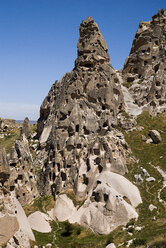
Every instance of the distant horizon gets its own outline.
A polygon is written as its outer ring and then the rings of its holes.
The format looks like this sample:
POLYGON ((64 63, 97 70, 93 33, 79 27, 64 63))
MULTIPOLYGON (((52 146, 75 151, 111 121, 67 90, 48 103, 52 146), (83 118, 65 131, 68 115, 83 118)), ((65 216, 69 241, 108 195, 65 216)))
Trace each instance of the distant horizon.
POLYGON ((60 80, 66 72, 70 72, 74 67, 74 62, 77 56, 77 44, 79 37, 79 24, 90 15, 98 25, 101 32, 107 44, 112 66, 116 70, 122 69, 126 59, 130 52, 135 34, 141 20, 146 21, 150 21, 160 8, 166 9, 166 0, 152 0, 135 2, 131 0, 124 1, 120 0, 115 1, 107 0, 84 0, 84 2, 75 0, 65 0, 57 1, 51 0, 47 1, 43 0, 30 0, 26 1, 18 0, 0 0, 0 31, 1 35, 0 42, 1 53, 0 64, 0 83, 1 87, 0 96, 0 117, 21 120, 28 116, 29 119, 36 120, 39 118, 40 106, 47 95, 52 85, 56 80, 60 80))
MULTIPOLYGON (((38 120, 29 120, 30 124, 35 124, 37 121, 38 120)), ((24 121, 25 120, 16 120, 17 123, 22 124, 24 121)))

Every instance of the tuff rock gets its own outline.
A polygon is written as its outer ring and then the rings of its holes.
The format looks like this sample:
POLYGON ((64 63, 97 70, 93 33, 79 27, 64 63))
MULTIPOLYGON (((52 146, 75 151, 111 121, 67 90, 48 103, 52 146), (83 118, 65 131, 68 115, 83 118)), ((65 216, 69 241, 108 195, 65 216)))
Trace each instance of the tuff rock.
POLYGON ((27 116, 24 120, 23 124, 20 131, 20 135, 25 134, 25 135, 28 140, 31 136, 31 130, 29 120, 27 116))
POLYGON ((156 130, 150 130, 149 134, 154 143, 157 144, 161 142, 162 141, 160 133, 156 130))
POLYGON ((124 82, 127 82, 130 86, 129 91, 134 99, 136 104, 140 106, 147 107, 145 109, 149 110, 151 114, 155 115, 155 114, 166 111, 166 72, 166 52, 165 54, 166 46, 166 39, 165 41, 166 33, 166 28, 165 24, 166 20, 166 11, 160 9, 157 14, 152 17, 152 21, 145 22, 141 21, 134 39, 131 50, 129 56, 126 60, 123 70, 123 76, 124 82))
POLYGON ((63 189, 72 187, 79 198, 84 198, 87 193, 89 185, 91 185, 93 180, 93 173, 98 174, 109 167, 109 170, 123 174, 127 172, 125 161, 125 146, 127 151, 127 146, 122 134, 113 127, 117 124, 117 116, 123 105, 123 98, 118 78, 115 71, 111 66, 106 44, 101 34, 97 25, 90 16, 80 26, 80 38, 78 44, 78 56, 75 62, 75 67, 72 72, 65 75, 60 82, 55 82, 46 98, 42 104, 40 111, 40 118, 38 121, 38 134, 41 150, 46 151, 45 162, 41 165, 42 169, 41 177, 39 183, 41 192, 45 194, 61 192, 63 189))
MULTIPOLYGON (((6 153, 4 148, 0 149, 0 210, 1 208, 0 215, 0 246, 8 241, 9 246, 10 245, 14 245, 11 247, 30 247, 30 243, 29 240, 35 240, 34 236, 30 227, 28 220, 20 203, 17 199, 16 192, 13 187, 11 181, 12 183, 12 172, 10 169, 7 158, 6 153)), ((17 173, 17 169, 15 172, 18 178, 19 175, 17 173)), ((24 188, 26 188, 26 185, 24 185, 24 188)), ((19 182, 17 182, 18 186, 19 182)), ((24 199, 24 203, 25 205, 25 201, 24 199)))
POLYGON ((129 152, 128 146, 122 133, 115 128, 118 126, 119 121, 118 117, 124 108, 124 102, 119 77, 111 65, 107 46, 101 33, 97 25, 90 16, 80 24, 80 36, 77 47, 78 56, 75 62, 75 67, 71 72, 66 74, 59 82, 56 81, 51 88, 40 109, 40 117, 37 123, 37 135, 40 141, 35 162, 35 166, 42 168, 38 182, 38 187, 40 194, 45 195, 52 194, 56 199, 56 205, 54 211, 54 216, 62 220, 68 219, 72 222, 77 222, 90 228, 94 231, 100 233, 108 233, 119 225, 127 223, 132 218, 137 218, 138 214, 136 213, 135 208, 141 201, 139 193, 134 185, 134 193, 136 196, 136 204, 125 202, 126 193, 123 192, 120 199, 116 197, 117 186, 123 178, 118 178, 116 183, 115 190, 112 191, 111 186, 104 182, 98 186, 99 177, 103 181, 107 173, 114 173, 115 178, 118 174, 123 175, 128 172, 126 165, 126 156, 129 152), (75 196, 78 200, 86 200, 85 204, 77 212, 70 199, 68 200, 65 195, 59 195, 59 193, 64 193, 70 190, 74 192, 75 196), (67 215, 75 212, 75 217, 69 219, 67 215), (98 228, 98 221, 100 221, 104 224, 98 228), (65 206, 65 213, 61 211, 65 206))

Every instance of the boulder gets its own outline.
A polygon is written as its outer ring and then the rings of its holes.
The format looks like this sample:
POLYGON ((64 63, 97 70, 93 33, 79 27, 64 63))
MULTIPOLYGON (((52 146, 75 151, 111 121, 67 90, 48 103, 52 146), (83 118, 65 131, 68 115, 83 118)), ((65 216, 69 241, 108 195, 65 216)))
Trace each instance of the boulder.
POLYGON ((139 217, 135 209, 142 201, 137 187, 130 182, 122 176, 113 172, 105 171, 98 176, 93 183, 92 189, 89 193, 88 199, 85 202, 80 208, 76 208, 73 204, 71 199, 68 198, 65 194, 59 195, 55 203, 55 208, 51 211, 51 215, 54 219, 56 217, 59 221, 63 221, 67 220, 72 223, 76 222, 91 229, 95 232, 101 234, 107 234, 114 230, 117 226, 122 225, 127 223, 130 219, 139 217), (98 225, 99 222, 102 225, 98 225))
POLYGON ((157 144, 161 142, 162 141, 160 133, 156 130, 150 130, 149 134, 151 138, 153 141, 153 143, 157 144))
POLYGON ((4 244, 5 243, 18 231, 19 227, 19 226, 16 216, 11 216, 7 214, 5 216, 1 217, 0 218, 0 245, 4 244))
POLYGON ((107 245, 106 248, 116 248, 115 244, 113 243, 111 243, 107 245))
POLYGON ((32 229, 42 233, 47 233, 51 232, 51 227, 49 223, 50 220, 52 220, 48 217, 49 216, 39 211, 37 211, 28 216, 28 220, 32 229))
POLYGON ((60 221, 70 220, 68 219, 71 218, 72 215, 75 215, 77 210, 72 201, 70 198, 68 198, 66 194, 61 194, 63 195, 59 195, 55 203, 55 205, 54 209, 52 213, 52 217, 55 218, 55 217, 60 221))

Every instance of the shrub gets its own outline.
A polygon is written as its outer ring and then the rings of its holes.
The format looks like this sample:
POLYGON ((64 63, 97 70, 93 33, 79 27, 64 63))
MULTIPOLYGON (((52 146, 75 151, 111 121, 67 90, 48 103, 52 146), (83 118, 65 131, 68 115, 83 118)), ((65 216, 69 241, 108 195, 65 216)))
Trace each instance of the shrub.
POLYGON ((111 234, 110 233, 105 244, 107 247, 108 244, 113 243, 113 238, 111 234))
POLYGON ((144 239, 136 239, 133 241, 133 245, 136 247, 137 246, 145 245, 146 244, 146 240, 144 239))
POLYGON ((73 227, 70 223, 66 221, 65 223, 64 221, 64 230, 61 234, 61 236, 66 237, 71 236, 71 235, 73 231, 73 227))

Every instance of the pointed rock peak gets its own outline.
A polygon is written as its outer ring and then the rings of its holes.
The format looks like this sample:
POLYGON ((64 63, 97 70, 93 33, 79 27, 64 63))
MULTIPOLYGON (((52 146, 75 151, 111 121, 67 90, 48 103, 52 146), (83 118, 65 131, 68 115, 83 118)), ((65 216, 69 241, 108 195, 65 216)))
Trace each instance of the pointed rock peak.
POLYGON ((97 24, 95 22, 92 17, 88 17, 87 19, 82 22, 79 29, 80 35, 80 37, 77 46, 78 52, 77 50, 78 56, 75 62, 75 66, 78 67, 78 66, 90 68, 97 67, 95 66, 107 63, 107 64, 110 63, 110 57, 109 57, 107 45, 99 29, 97 24))
POLYGON ((155 24, 159 23, 160 25, 164 20, 164 25, 165 23, 166 15, 166 11, 163 10, 165 9, 159 9, 157 14, 152 17, 152 19, 153 23, 157 23, 155 24))

